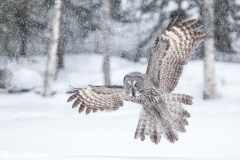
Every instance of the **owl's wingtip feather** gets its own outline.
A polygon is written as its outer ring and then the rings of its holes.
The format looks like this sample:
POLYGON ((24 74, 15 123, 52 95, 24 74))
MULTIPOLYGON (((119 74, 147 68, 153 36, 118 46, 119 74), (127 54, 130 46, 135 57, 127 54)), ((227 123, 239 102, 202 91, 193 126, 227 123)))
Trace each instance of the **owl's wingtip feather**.
POLYGON ((66 94, 71 94, 76 93, 76 90, 72 90, 74 91, 67 91, 66 94))

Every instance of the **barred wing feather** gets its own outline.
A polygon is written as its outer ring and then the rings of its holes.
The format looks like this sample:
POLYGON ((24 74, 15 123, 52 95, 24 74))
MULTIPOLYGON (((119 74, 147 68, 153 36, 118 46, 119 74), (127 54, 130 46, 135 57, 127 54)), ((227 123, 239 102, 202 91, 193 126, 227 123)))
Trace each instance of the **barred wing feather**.
POLYGON ((167 93, 171 93, 176 87, 183 70, 183 67, 191 57, 195 49, 203 40, 202 38, 205 34, 201 32, 195 32, 203 26, 195 23, 198 21, 195 19, 187 21, 188 16, 179 19, 178 17, 173 18, 166 29, 163 33, 160 38, 158 36, 154 45, 151 56, 150 57, 146 74, 149 76, 155 88, 159 89, 159 91, 167 93))
POLYGON ((72 108, 79 107, 79 113, 83 112, 86 108, 86 114, 88 114, 92 111, 93 112, 97 112, 99 109, 100 111, 107 110, 116 110, 120 107, 123 106, 123 100, 131 100, 125 95, 123 86, 110 85, 108 86, 91 86, 88 88, 82 88, 67 92, 67 94, 74 94, 66 101, 69 102, 75 100, 72 106, 72 108))

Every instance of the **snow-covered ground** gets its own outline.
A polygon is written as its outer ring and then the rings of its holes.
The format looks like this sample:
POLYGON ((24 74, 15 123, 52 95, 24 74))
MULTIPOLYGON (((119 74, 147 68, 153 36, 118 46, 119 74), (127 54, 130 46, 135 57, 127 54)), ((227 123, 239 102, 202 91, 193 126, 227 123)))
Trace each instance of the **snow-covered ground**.
MULTIPOLYGON (((203 61, 191 61, 185 68, 175 93, 183 93, 191 95, 195 98, 193 106, 184 106, 192 114, 187 129, 187 133, 180 134, 179 141, 173 144, 162 138, 158 145, 151 143, 148 137, 143 143, 139 139, 134 141, 134 133, 138 122, 138 118, 141 106, 126 101, 125 106, 114 112, 98 112, 90 115, 78 114, 78 109, 71 109, 71 103, 66 102, 69 95, 64 94, 67 91, 72 89, 68 85, 75 87, 85 87, 89 84, 103 85, 103 76, 101 72, 102 62, 102 57, 99 55, 70 55, 66 57, 66 68, 60 72, 57 82, 54 85, 54 89, 57 93, 53 98, 44 98, 37 94, 33 91, 29 93, 14 95, 4 94, 0 94, 0 159, 68 159, 72 160, 79 159, 189 159, 240 159, 240 65, 217 62, 215 66, 216 70, 216 76, 217 98, 214 100, 202 101, 203 79, 203 61)), ((22 86, 32 88, 41 91, 43 84, 43 77, 46 64, 45 58, 39 57, 35 57, 27 61, 16 64, 12 63, 8 65, 13 71, 14 75, 12 84, 17 87, 22 86)), ((115 57, 111 58, 112 84, 121 84, 124 76, 127 72, 138 71, 145 72, 147 63, 134 63, 115 57)))

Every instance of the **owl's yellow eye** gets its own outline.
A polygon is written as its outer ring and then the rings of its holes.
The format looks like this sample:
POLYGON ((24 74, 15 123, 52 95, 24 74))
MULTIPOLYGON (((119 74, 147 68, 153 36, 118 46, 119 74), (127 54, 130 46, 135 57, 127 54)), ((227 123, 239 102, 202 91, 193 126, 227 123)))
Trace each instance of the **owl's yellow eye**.
POLYGON ((139 85, 137 81, 135 84, 136 87, 139 85))

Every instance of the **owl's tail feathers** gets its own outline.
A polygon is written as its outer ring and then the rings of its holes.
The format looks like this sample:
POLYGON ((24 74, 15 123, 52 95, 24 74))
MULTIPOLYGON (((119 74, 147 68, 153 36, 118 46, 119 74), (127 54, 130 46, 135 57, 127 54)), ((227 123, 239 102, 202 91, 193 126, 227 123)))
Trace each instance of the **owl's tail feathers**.
POLYGON ((138 125, 136 129, 134 137, 135 139, 140 138, 141 141, 144 141, 145 139, 145 135, 150 136, 151 141, 156 144, 158 144, 160 142, 161 138, 161 134, 163 133, 161 127, 156 121, 154 117, 143 107, 141 111, 138 123, 138 125))
POLYGON ((144 141, 146 135, 150 136, 150 140, 154 143, 157 144, 160 142, 162 134, 169 142, 173 143, 178 140, 178 135, 177 131, 182 132, 186 132, 186 131, 185 127, 188 123, 185 117, 186 117, 181 110, 182 108, 180 103, 177 103, 181 106, 171 106, 175 108, 173 108, 169 107, 167 108, 159 106, 159 111, 164 115, 157 117, 149 112, 145 107, 142 108, 139 119, 137 128, 136 129, 134 137, 135 139, 140 138, 141 141, 144 141))
POLYGON ((178 133, 173 129, 169 123, 166 123, 163 127, 163 134, 164 138, 166 138, 169 142, 174 143, 176 141, 178 141, 178 133))
POLYGON ((135 139, 140 138, 141 141, 144 141, 145 139, 145 135, 149 135, 148 129, 146 130, 147 125, 148 127, 147 120, 143 119, 139 119, 138 125, 136 129, 134 137, 135 139))
POLYGON ((157 145, 160 142, 161 138, 162 131, 161 130, 157 123, 155 121, 139 120, 138 126, 137 126, 134 137, 135 139, 140 138, 141 141, 144 141, 145 139, 145 135, 149 135, 150 136, 150 140, 155 144, 157 145))
POLYGON ((187 105, 191 105, 193 104, 192 99, 193 101, 193 97, 190 96, 185 94, 177 94, 173 93, 171 94, 162 94, 161 96, 163 101, 168 103, 172 101, 175 102, 180 102, 187 105))

